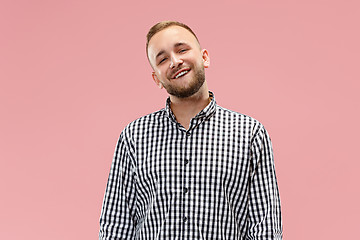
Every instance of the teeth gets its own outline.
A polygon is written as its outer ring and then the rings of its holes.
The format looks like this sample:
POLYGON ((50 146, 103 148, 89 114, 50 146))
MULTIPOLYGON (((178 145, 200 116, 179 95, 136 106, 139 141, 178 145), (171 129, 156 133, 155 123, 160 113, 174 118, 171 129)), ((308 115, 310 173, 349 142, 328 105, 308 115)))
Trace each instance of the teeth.
POLYGON ((177 76, 176 74, 175 78, 176 79, 182 76, 188 72, 189 71, 184 71, 180 72, 177 76))

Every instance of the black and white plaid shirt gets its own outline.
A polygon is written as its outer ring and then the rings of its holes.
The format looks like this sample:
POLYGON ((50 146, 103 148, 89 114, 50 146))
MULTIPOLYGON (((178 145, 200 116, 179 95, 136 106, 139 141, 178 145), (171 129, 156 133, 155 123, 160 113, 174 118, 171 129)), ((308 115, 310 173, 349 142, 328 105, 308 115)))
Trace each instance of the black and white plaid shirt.
POLYGON ((261 240, 282 239, 282 225, 279 194, 277 185, 271 141, 263 125, 253 118, 222 108, 216 104, 214 96, 210 91, 211 102, 197 115, 191 121, 188 131, 177 122, 170 108, 169 98, 165 108, 135 120, 124 129, 119 138, 109 176, 101 213, 99 239, 183 239, 200 240, 220 239, 224 240, 243 239, 257 239, 261 240))

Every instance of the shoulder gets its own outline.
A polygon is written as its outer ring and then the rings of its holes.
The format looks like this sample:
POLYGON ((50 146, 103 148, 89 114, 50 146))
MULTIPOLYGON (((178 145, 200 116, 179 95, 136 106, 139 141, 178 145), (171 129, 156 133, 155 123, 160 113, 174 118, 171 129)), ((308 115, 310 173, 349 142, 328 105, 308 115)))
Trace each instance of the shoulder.
POLYGON ((144 132, 144 130, 160 125, 165 121, 166 117, 166 112, 164 108, 149 114, 143 116, 138 118, 126 125, 121 134, 125 137, 130 137, 140 132, 144 132))
POLYGON ((242 124, 245 124, 258 127, 263 127, 263 126, 260 121, 252 117, 235 111, 225 108, 221 106, 217 105, 217 110, 219 117, 222 117, 226 119, 233 119, 233 120, 242 124))

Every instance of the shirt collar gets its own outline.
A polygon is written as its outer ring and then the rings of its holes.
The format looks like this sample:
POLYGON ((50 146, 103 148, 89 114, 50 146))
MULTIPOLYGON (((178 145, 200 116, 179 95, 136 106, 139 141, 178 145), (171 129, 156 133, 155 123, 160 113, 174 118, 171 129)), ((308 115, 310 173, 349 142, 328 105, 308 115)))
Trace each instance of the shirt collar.
MULTIPOLYGON (((209 96, 211 100, 209 104, 194 117, 194 119, 198 119, 207 118, 211 116, 215 113, 216 109, 216 104, 215 97, 213 93, 214 92, 209 91, 209 96)), ((172 111, 170 107, 171 102, 169 96, 166 101, 166 103, 165 110, 169 118, 173 121, 177 123, 175 116, 172 111)))

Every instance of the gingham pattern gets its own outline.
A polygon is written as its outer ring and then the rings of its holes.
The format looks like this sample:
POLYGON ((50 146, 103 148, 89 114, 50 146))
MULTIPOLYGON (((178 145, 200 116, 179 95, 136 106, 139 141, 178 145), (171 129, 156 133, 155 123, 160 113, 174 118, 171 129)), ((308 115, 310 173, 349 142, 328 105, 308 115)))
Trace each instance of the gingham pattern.
POLYGON ((236 239, 282 239, 282 226, 280 202, 275 172, 271 141, 263 125, 253 118, 223 108, 217 105, 213 94, 209 92, 212 99, 208 106, 192 119, 188 131, 177 122, 170 109, 169 98, 164 109, 140 118, 129 124, 120 135, 110 172, 101 213, 99 239, 200 239, 204 240, 217 239, 229 240, 236 239))

